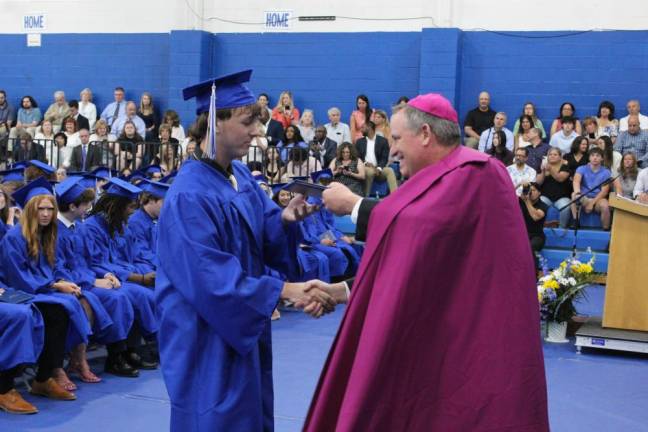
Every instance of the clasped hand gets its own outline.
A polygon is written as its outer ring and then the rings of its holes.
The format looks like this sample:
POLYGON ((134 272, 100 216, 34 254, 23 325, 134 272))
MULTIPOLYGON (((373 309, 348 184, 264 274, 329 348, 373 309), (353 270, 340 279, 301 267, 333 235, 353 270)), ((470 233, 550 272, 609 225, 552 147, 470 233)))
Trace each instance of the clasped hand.
POLYGON ((295 306, 313 317, 318 318, 324 314, 332 312, 337 304, 332 295, 318 288, 318 285, 310 282, 290 283, 285 283, 281 295, 281 299, 293 302, 295 306))

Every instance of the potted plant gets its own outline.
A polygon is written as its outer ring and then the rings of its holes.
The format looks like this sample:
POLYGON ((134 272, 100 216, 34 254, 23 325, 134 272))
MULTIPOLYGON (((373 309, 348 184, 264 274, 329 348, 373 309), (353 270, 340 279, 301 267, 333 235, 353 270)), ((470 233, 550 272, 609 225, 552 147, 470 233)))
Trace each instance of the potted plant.
POLYGON ((544 275, 539 280, 537 286, 541 317, 546 323, 547 330, 545 340, 549 342, 565 343, 569 341, 566 337, 567 325, 573 316, 577 313, 574 304, 575 300, 584 296, 584 288, 592 282, 594 274, 593 269, 594 255, 588 262, 584 263, 574 258, 569 258, 562 262, 558 268, 550 272, 544 271, 544 275))

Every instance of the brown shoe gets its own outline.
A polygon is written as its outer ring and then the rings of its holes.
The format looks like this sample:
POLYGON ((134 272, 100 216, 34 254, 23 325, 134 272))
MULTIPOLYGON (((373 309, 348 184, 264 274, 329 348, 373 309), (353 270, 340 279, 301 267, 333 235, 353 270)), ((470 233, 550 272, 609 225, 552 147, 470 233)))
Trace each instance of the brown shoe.
POLYGON ((73 393, 68 391, 63 388, 52 378, 42 383, 35 380, 32 382, 30 393, 34 395, 44 396, 51 399, 60 400, 76 400, 76 395, 73 393))
POLYGON ((0 409, 12 414, 34 414, 38 412, 38 410, 35 406, 24 400, 20 394, 16 389, 13 389, 8 392, 4 394, 0 394, 0 409))

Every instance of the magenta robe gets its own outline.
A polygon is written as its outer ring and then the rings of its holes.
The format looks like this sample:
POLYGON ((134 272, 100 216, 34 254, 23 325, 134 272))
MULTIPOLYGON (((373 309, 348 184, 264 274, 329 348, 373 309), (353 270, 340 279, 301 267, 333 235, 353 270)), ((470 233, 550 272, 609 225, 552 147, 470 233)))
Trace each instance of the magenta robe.
POLYGON ((533 259, 518 201, 505 168, 496 160, 468 148, 459 147, 440 162, 419 172, 375 208, 370 216, 366 248, 346 313, 322 374, 304 427, 305 431, 454 431, 548 431, 547 397, 533 259))

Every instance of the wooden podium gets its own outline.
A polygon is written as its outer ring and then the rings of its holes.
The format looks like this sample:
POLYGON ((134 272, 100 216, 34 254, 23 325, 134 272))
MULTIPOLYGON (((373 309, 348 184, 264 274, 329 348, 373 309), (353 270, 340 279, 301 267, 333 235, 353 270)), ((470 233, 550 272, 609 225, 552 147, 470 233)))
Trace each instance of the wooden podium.
POLYGON ((612 328, 628 330, 648 331, 648 206, 625 199, 610 194, 610 204, 614 211, 610 248, 603 320, 602 324, 604 328, 612 328))

